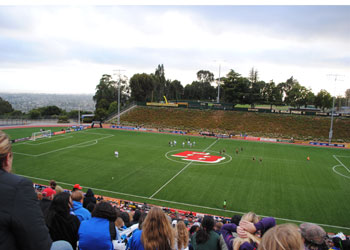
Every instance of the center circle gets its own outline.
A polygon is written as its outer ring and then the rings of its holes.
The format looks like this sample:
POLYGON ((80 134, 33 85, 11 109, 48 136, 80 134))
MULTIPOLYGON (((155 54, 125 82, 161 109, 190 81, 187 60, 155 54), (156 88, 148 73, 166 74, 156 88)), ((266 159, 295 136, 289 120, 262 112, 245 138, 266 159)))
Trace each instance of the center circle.
POLYGON ((211 150, 210 150, 203 151, 199 150, 179 149, 175 149, 175 150, 168 151, 165 155, 166 158, 171 161, 184 164, 188 164, 191 163, 191 165, 221 165, 229 163, 231 160, 232 162, 232 157, 229 155, 225 153, 221 154, 219 152, 211 150), (182 160, 186 157, 175 157, 171 155, 179 153, 186 151, 198 152, 205 153, 209 153, 209 155, 216 156, 221 156, 226 158, 221 162, 201 162, 190 160, 182 160))

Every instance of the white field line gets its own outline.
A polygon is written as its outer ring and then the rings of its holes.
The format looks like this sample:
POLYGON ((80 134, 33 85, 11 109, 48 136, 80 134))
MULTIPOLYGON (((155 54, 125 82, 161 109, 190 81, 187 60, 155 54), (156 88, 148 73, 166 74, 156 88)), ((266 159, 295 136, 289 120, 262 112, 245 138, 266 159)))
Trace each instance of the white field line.
MULTIPOLYGON (((192 161, 190 162, 182 169, 168 181, 160 188, 154 193, 149 197, 151 199, 159 192, 167 185, 182 172, 194 162, 192 161)), ((219 140, 216 140, 203 151, 205 152, 207 150, 219 140)))
MULTIPOLYGON (((115 135, 107 135, 109 136, 102 137, 100 138, 87 141, 85 141, 81 143, 76 144, 65 147, 50 151, 36 155, 28 155, 29 156, 38 157, 52 153, 60 151, 67 149, 76 147, 83 144, 83 145, 89 142, 93 142, 101 140, 114 136, 115 135)), ((26 154, 15 152, 12 153, 17 154, 27 155, 28 154, 26 154)))
MULTIPOLYGON (((246 214, 247 212, 236 211, 232 210, 227 210, 216 208, 185 203, 172 201, 165 200, 154 198, 150 198, 142 196, 124 193, 107 190, 95 188, 93 187, 83 186, 84 188, 91 189, 103 192, 111 193, 114 194, 118 194, 127 196, 156 201, 159 201, 174 204, 183 205, 191 207, 201 208, 206 209, 218 211, 235 213, 242 214, 246 214)), ((289 222, 300 223, 312 223, 317 224, 321 226, 336 228, 350 230, 350 227, 345 227, 333 225, 323 224, 311 222, 297 220, 289 219, 284 218, 274 217, 275 219, 289 222)), ((28 178, 49 182, 49 180, 40 178, 23 175, 19 175, 28 178)), ((56 181, 56 183, 65 185, 69 186, 73 186, 73 184, 56 181)), ((258 215, 261 217, 272 217, 274 216, 266 215, 258 215)))
MULTIPOLYGON (((333 157, 346 169, 350 174, 350 170, 338 159, 336 155, 333 155, 333 157)), ((344 156, 339 156, 342 157, 344 156)), ((346 157, 346 156, 345 155, 345 157, 346 157)))
POLYGON ((60 139, 55 139, 57 140, 53 139, 45 142, 37 143, 30 143, 26 142, 22 144, 33 146, 36 146, 44 144, 51 143, 58 141, 63 140, 70 138, 73 138, 73 136, 67 136, 65 137, 64 137, 60 139))
MULTIPOLYGON (((339 173, 336 169, 336 167, 340 167, 340 166, 344 167, 350 174, 350 170, 343 164, 341 160, 338 159, 336 155, 333 155, 333 157, 342 165, 337 165, 333 166, 332 170, 337 174, 349 179, 350 179, 350 177, 342 174, 343 173, 339 173)), ((350 156, 338 156, 341 157, 350 157, 350 156)))

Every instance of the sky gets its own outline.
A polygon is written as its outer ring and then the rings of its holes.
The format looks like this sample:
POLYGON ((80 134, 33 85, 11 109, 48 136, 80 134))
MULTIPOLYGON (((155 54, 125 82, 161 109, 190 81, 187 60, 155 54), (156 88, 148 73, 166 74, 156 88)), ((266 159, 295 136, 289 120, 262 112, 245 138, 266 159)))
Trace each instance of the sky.
POLYGON ((116 79, 118 70, 129 78, 138 73, 153 73, 159 64, 164 64, 166 78, 180 81, 184 86, 196 80, 196 73, 200 70, 209 70, 217 77, 225 75, 232 69, 246 78, 253 67, 258 71, 259 79, 268 82, 272 80, 277 84, 285 81, 292 76, 302 85, 312 90, 316 95, 321 89, 325 89, 333 95, 344 95, 346 89, 350 89, 350 6, 335 6, 319 5, 299 6, 251 5, 246 6, 234 5, 70 5, 6 5, 0 5, 0 92, 25 93, 56 93, 93 94, 103 74, 110 74, 116 79))

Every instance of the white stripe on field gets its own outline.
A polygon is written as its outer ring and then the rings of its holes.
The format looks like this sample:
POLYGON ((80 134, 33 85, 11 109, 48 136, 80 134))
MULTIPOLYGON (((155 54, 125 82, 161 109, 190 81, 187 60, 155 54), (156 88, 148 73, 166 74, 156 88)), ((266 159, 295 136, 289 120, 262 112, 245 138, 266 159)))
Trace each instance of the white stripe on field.
MULTIPOLYGON (((197 205, 179 202, 165 200, 153 198, 150 198, 142 196, 130 194, 101 189, 91 187, 83 186, 82 187, 99 191, 104 192, 123 195, 127 196, 156 201, 159 201, 174 204, 183 205, 191 207, 194 207, 206 209, 218 211, 235 213, 242 214, 244 214, 248 212, 243 212, 231 210, 227 210, 197 205)), ((349 227, 345 227, 332 225, 309 222, 297 220, 274 217, 275 219, 289 222, 300 223, 312 223, 317 224, 321 226, 328 227, 343 229, 350 230, 350 228, 349 227)), ((21 176, 33 179, 41 180, 42 181, 49 182, 49 180, 40 178, 23 175, 19 175, 21 176)), ((71 186, 73 186, 73 184, 56 181, 56 183, 71 186)), ((258 216, 265 217, 272 217, 274 216, 260 215, 258 216)))
MULTIPOLYGON (((174 176, 160 188, 153 194, 149 197, 151 199, 159 192, 167 185, 182 172, 189 166, 194 162, 192 161, 189 163, 174 176)), ((207 150, 219 140, 216 140, 203 151, 205 152, 207 150)))

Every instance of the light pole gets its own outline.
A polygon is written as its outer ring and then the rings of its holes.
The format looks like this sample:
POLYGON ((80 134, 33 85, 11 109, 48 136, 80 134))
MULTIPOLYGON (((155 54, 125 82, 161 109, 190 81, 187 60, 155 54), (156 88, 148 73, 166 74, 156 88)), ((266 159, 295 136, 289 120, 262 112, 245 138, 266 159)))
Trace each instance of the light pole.
POLYGON ((219 64, 219 75, 218 90, 217 103, 220 103, 220 92, 221 78, 221 64, 219 64))
MULTIPOLYGON (((333 134, 333 124, 334 110, 335 98, 335 94, 334 92, 332 103, 331 121, 331 122, 329 134, 329 144, 331 144, 331 142, 333 134)), ((338 77, 343 76, 343 75, 334 74, 330 74, 327 76, 334 77, 334 90, 336 86, 336 82, 337 80, 339 81, 338 77)))
POLYGON ((118 70, 114 70, 114 71, 118 71, 118 74, 116 73, 113 75, 118 75, 118 78, 119 78, 118 81, 118 108, 117 123, 118 127, 120 124, 120 89, 121 77, 121 73, 119 72, 124 71, 126 70, 116 69, 118 70))

